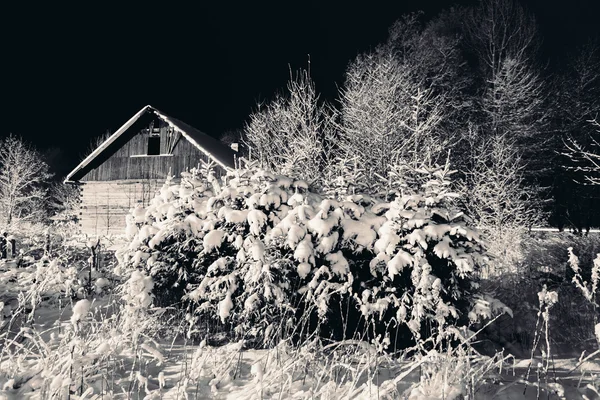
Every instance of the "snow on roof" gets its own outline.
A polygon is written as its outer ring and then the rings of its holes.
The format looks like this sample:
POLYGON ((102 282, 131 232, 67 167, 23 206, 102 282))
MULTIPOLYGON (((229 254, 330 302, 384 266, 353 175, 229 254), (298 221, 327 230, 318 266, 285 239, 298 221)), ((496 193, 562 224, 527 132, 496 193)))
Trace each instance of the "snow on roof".
POLYGON ((229 147, 208 135, 174 118, 170 117, 156 109, 152 107, 148 106, 161 119, 174 129, 181 133, 186 139, 222 167, 225 168, 234 168, 234 158, 235 152, 229 147))
POLYGON ((234 168, 234 162, 235 152, 227 146, 208 135, 176 119, 166 115, 148 104, 140 110, 80 163, 79 165, 68 174, 64 182, 67 183, 76 181, 87 172, 86 167, 120 137, 142 116, 146 113, 151 112, 170 126, 182 134, 188 141, 223 168, 234 168))

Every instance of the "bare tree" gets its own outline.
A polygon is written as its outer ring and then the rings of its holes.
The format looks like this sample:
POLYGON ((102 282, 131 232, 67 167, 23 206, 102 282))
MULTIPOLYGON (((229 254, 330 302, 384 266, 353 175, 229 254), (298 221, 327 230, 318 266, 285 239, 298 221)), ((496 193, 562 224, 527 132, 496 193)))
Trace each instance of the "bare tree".
POLYGON ((600 48, 596 41, 590 41, 578 49, 573 56, 569 57, 571 61, 558 79, 557 102, 561 120, 564 124, 564 130, 571 136, 588 136, 591 126, 589 121, 594 119, 600 108, 600 48))
POLYGON ((552 109, 553 113, 553 128, 558 132, 554 136, 555 142, 553 148, 556 152, 558 160, 553 163, 554 169, 553 215, 554 221, 559 227, 569 225, 579 232, 600 224, 600 187, 588 183, 585 175, 592 176, 582 169, 589 168, 589 161, 581 160, 581 151, 590 151, 595 153, 594 139, 597 135, 595 125, 589 122, 596 118, 600 109, 600 51, 597 41, 590 41, 577 48, 566 58, 566 65, 554 76, 553 83, 552 109))
POLYGON ((68 184, 61 182, 51 184, 48 195, 48 209, 54 213, 55 219, 63 221, 73 221, 77 220, 80 203, 80 197, 79 188, 72 184, 68 184))
POLYGON ((0 142, 0 213, 2 222, 8 225, 21 221, 38 221, 44 217, 44 204, 46 197, 46 185, 51 175, 48 171, 48 166, 43 160, 39 152, 15 136, 11 135, 0 142))
POLYGON ((571 136, 567 137, 564 142, 566 151, 563 154, 569 158, 574 163, 570 166, 566 166, 566 168, 576 172, 579 176, 578 183, 585 185, 591 185, 596 186, 600 185, 600 143, 598 139, 600 132, 600 124, 596 120, 589 121, 589 124, 596 128, 595 134, 590 134, 586 145, 581 143, 571 136))
POLYGON ((471 150, 465 181, 466 207, 475 219, 489 245, 490 253, 496 257, 494 263, 498 271, 505 272, 518 266, 521 257, 520 244, 529 228, 540 219, 539 204, 540 182, 548 171, 543 167, 550 153, 547 143, 547 89, 541 72, 536 63, 539 44, 535 19, 515 0, 482 0, 479 6, 473 9, 464 23, 467 41, 478 63, 481 87, 477 95, 479 108, 478 118, 474 119, 468 136, 471 150))
POLYGON ((410 110, 402 104, 401 97, 411 84, 400 64, 391 52, 380 50, 376 53, 359 56, 350 66, 346 74, 346 80, 341 95, 341 135, 339 144, 342 154, 357 155, 364 165, 366 182, 374 182, 377 174, 385 177, 392 159, 404 146, 414 148, 399 132, 400 128, 410 117, 410 110))
POLYGON ((80 155, 82 160, 88 156, 105 142, 112 134, 108 128, 105 132, 99 135, 92 137, 89 142, 87 148, 86 148, 84 153, 80 155))
POLYGON ((538 37, 536 22, 534 17, 526 12, 516 0, 481 0, 479 7, 474 8, 464 25, 471 47, 477 55, 483 75, 491 78, 491 82, 495 82, 495 77, 500 73, 506 60, 511 59, 526 63, 532 63, 540 43, 538 37))
POLYGON ((457 48, 458 40, 436 35, 436 27, 431 25, 422 30, 418 22, 418 15, 413 14, 397 22, 391 29, 389 41, 372 52, 357 57, 347 70, 345 83, 340 95, 341 115, 339 148, 344 157, 358 155, 364 166, 364 180, 374 192, 389 185, 389 173, 393 165, 407 165, 406 172, 422 166, 430 167, 445 158, 448 150, 459 139, 455 129, 448 129, 456 111, 461 108, 458 94, 462 85, 458 73, 461 62, 457 48), (450 83, 451 79, 456 79, 456 91, 450 83))
POLYGON ((564 132, 566 137, 567 152, 577 157, 578 153, 590 153, 589 149, 597 145, 595 137, 597 136, 598 124, 596 119, 600 108, 600 49, 597 43, 591 42, 583 46, 574 57, 567 70, 560 78, 559 87, 559 110, 564 132))
POLYGON ((249 156, 275 172, 285 174, 303 179, 310 183, 314 183, 323 177, 323 167, 327 158, 328 141, 334 134, 336 114, 334 110, 319 101, 314 84, 310 78, 308 71, 300 71, 297 76, 288 82, 286 94, 277 96, 271 103, 260 107, 251 117, 244 130, 244 140, 249 152, 249 156))
POLYGON ((489 81, 489 86, 483 97, 483 110, 487 117, 490 134, 499 135, 510 132, 517 143, 533 137, 540 132, 546 113, 544 109, 545 97, 544 87, 541 75, 523 61, 512 58, 508 58, 503 61, 498 70, 489 81))
POLYGON ((523 162, 529 164, 528 170, 536 169, 535 163, 546 140, 547 125, 549 112, 546 106, 547 91, 542 74, 536 63, 539 45, 536 21, 516 0, 482 0, 479 6, 473 10, 465 24, 465 28, 469 42, 479 62, 481 79, 484 84, 481 96, 482 126, 481 133, 487 136, 494 135, 509 135, 521 152, 520 156, 523 162), (537 148, 535 153, 527 151, 533 147, 537 148))
POLYGON ((443 12, 423 26, 419 20, 420 14, 411 14, 395 22, 390 29, 389 37, 385 45, 391 50, 404 67, 408 69, 414 82, 425 88, 435 96, 444 98, 440 102, 444 107, 444 118, 438 127, 447 133, 454 133, 464 126, 465 119, 469 118, 473 105, 469 93, 474 83, 471 72, 465 58, 463 47, 463 39, 460 33, 461 21, 465 18, 463 9, 452 8, 443 12))
POLYGON ((496 257, 492 264, 496 267, 488 272, 493 273, 513 271, 521 259, 521 243, 525 234, 533 224, 539 220, 539 215, 530 200, 532 193, 523 183, 523 167, 519 153, 509 138, 505 135, 488 137, 479 144, 474 155, 475 163, 473 169, 468 172, 465 184, 466 200, 466 207, 470 216, 476 219, 479 229, 487 240, 489 253, 496 257))

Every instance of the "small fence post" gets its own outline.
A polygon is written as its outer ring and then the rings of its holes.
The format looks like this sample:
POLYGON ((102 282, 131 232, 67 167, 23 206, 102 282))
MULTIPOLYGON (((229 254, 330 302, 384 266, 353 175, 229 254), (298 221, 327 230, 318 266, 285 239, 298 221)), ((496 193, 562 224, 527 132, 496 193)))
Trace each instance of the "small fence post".
POLYGON ((44 254, 49 256, 50 255, 51 245, 50 234, 49 230, 46 230, 45 238, 44 253, 44 254))
POLYGON ((6 232, 2 232, 2 234, 0 236, 0 258, 3 259, 7 259, 7 234, 6 232))
POLYGON ((11 258, 15 258, 17 254, 16 249, 16 238, 12 235, 11 235, 7 237, 7 239, 9 246, 9 257, 11 258))
POLYGON ((88 296, 92 291, 92 271, 98 271, 98 257, 100 245, 100 239, 98 238, 94 241, 89 241, 88 246, 91 252, 91 256, 89 260, 89 266, 88 271, 89 269, 88 282, 88 296))

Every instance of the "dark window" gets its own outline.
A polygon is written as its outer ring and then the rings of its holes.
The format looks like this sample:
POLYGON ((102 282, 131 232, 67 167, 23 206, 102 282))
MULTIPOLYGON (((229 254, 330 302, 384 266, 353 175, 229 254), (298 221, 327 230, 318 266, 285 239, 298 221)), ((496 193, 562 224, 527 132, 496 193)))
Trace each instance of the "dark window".
POLYGON ((158 135, 150 135, 148 139, 148 155, 160 155, 160 136, 158 135))

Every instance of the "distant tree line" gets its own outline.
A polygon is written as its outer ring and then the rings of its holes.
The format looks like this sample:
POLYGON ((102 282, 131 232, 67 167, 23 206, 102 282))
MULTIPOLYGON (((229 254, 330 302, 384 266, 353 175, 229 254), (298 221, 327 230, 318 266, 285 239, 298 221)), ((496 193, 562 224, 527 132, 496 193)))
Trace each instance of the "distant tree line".
POLYGON ((356 58, 348 66, 337 100, 331 103, 321 100, 308 73, 304 70, 292 77, 285 92, 277 95, 270 103, 261 104, 251 116, 242 134, 249 156, 276 172, 302 178, 322 190, 360 191, 381 197, 392 184, 405 192, 415 191, 421 183, 414 171, 444 162, 448 158, 459 174, 457 185, 463 193, 463 205, 490 243, 491 251, 511 265, 519 255, 512 252, 530 227, 541 224, 573 229, 580 233, 600 224, 599 181, 600 159, 594 158, 598 126, 592 123, 599 109, 600 91, 598 46, 592 42, 576 50, 563 67, 551 69, 540 50, 542 39, 534 16, 516 0, 483 0, 475 7, 451 7, 428 21, 419 13, 404 16, 390 27, 388 40, 356 58))

